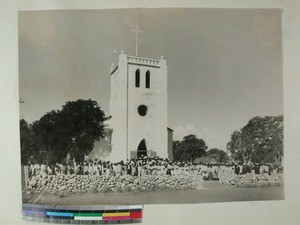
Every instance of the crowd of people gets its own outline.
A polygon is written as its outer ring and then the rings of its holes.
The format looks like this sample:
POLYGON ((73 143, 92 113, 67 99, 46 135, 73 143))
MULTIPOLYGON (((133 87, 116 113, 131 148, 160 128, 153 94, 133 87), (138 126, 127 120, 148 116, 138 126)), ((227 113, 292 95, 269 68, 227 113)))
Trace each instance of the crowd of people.
POLYGON ((83 162, 75 162, 51 164, 48 165, 44 164, 32 164, 28 165, 28 173, 29 177, 36 176, 40 174, 55 175, 63 174, 64 175, 70 174, 81 175, 93 175, 118 176, 129 175, 133 176, 154 175, 174 175, 187 174, 199 175, 206 179, 210 180, 217 179, 220 172, 229 171, 238 175, 250 173, 257 174, 268 174, 270 175, 283 172, 282 166, 269 164, 197 164, 189 162, 172 161, 172 162, 167 159, 157 158, 159 157, 150 158, 142 157, 144 158, 127 160, 126 162, 122 161, 115 163, 108 161, 103 161, 96 159, 90 159, 83 162))
POLYGON ((273 174, 282 173, 283 171, 283 167, 280 165, 274 165, 270 163, 262 164, 254 163, 256 164, 242 164, 236 165, 234 166, 234 170, 237 175, 242 174, 252 173, 259 174, 267 174, 271 175, 273 174))

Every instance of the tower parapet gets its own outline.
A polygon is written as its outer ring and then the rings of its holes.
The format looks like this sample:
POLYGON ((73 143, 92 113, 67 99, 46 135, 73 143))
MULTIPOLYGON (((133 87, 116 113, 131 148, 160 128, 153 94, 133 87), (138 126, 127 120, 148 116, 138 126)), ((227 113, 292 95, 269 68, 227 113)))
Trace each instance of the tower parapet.
POLYGON ((112 64, 111 69, 110 75, 114 73, 116 70, 118 66, 119 61, 122 60, 126 60, 128 64, 133 64, 147 66, 151 67, 160 68, 161 66, 166 64, 166 61, 162 55, 160 59, 155 59, 140 57, 127 55, 123 53, 121 53, 119 57, 116 61, 116 62, 112 64))

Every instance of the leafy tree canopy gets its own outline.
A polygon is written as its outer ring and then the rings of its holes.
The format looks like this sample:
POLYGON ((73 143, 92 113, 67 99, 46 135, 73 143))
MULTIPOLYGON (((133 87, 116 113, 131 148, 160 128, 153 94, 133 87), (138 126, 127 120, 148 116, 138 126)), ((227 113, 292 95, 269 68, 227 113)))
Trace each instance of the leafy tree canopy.
POLYGON ((283 155, 283 116, 270 116, 266 117, 255 117, 250 120, 247 125, 243 127, 240 131, 234 131, 231 136, 231 140, 227 143, 227 149, 231 152, 232 156, 235 161, 244 162, 271 163, 280 163, 282 159, 283 155))
POLYGON ((187 161, 193 161, 197 158, 205 155, 207 147, 205 141, 202 139, 197 138, 195 135, 191 134, 186 136, 185 136, 182 141, 174 141, 173 144, 173 152, 174 160, 187 161))
MULTIPOLYGON (((67 155, 69 154, 71 158, 75 158, 78 161, 82 161, 85 155, 90 153, 93 150, 94 142, 104 137, 104 126, 103 122, 109 118, 106 118, 104 113, 98 105, 96 101, 90 100, 83 100, 82 99, 75 101, 69 101, 59 110, 48 112, 37 121, 33 122, 31 126, 31 142, 32 150, 34 153, 34 160, 40 163, 55 163, 64 161, 67 155)), ((21 140, 22 138, 22 132, 21 134, 21 140)))

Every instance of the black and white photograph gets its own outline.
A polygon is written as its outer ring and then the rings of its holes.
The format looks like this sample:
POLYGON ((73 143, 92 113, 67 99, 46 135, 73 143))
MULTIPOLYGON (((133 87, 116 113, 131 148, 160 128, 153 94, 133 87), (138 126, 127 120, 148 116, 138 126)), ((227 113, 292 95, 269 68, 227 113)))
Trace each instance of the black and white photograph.
POLYGON ((249 201, 284 200, 284 129, 282 23, 282 10, 276 9, 149 8, 125 9, 75 10, 52 10, 18 11, 19 110, 22 198, 23 203, 50 205, 118 205, 141 204, 180 204, 249 201))

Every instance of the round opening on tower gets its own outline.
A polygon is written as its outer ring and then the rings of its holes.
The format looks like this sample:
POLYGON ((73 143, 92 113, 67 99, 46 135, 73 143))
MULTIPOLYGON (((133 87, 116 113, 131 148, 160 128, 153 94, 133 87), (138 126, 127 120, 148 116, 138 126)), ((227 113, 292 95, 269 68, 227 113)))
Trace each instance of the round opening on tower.
POLYGON ((138 112, 140 116, 145 116, 147 112, 148 109, 146 105, 140 105, 138 108, 138 112))

